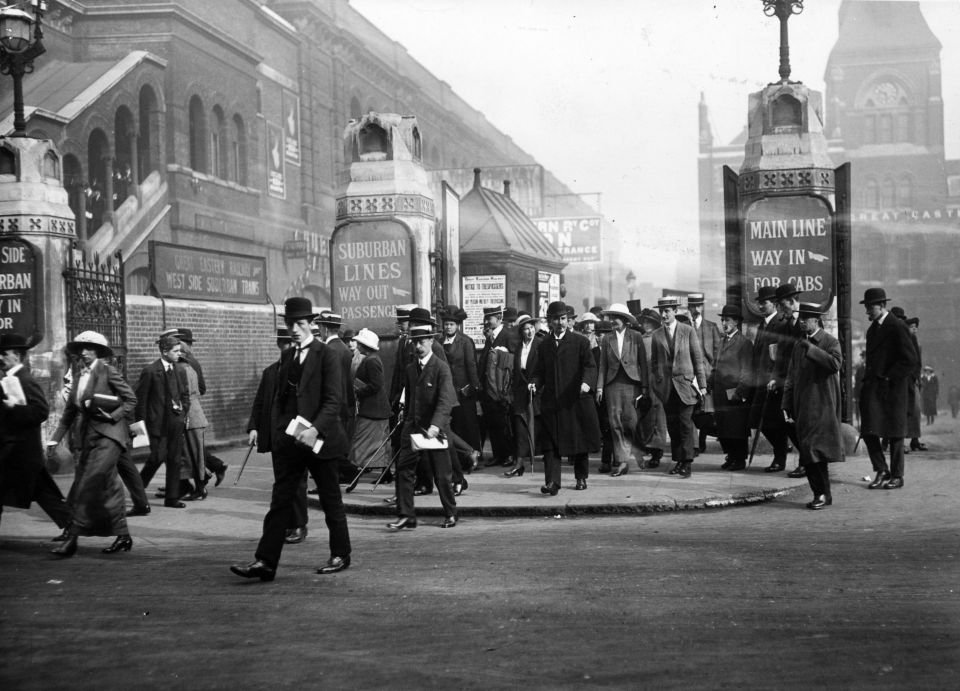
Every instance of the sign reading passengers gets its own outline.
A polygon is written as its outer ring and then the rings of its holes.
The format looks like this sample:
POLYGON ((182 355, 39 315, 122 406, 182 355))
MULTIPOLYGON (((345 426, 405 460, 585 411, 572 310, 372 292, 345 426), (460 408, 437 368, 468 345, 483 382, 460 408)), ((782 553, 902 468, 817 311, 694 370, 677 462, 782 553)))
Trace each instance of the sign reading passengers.
POLYGON ((546 218, 532 219, 539 230, 558 251, 567 263, 584 263, 601 261, 601 216, 591 216, 589 217, 557 218, 546 218))
POLYGON ((832 300, 834 283, 833 218, 828 206, 823 200, 812 196, 779 196, 764 198, 750 205, 745 212, 742 245, 745 284, 749 295, 755 295, 761 286, 776 286, 790 282, 803 292, 803 301, 819 304, 824 309, 828 308, 832 300))
POLYGON ((345 323, 365 326, 382 336, 395 333, 396 306, 413 302, 413 260, 409 231, 402 225, 393 221, 366 222, 360 223, 347 223, 336 230, 331 241, 331 274, 333 311, 341 314, 345 323))

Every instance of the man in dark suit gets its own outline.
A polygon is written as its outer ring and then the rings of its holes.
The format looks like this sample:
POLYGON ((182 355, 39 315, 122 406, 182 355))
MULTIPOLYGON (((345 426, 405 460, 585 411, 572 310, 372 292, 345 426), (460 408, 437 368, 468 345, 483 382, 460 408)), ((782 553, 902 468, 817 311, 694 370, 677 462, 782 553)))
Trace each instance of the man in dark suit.
POLYGON ((3 392, 0 408, 0 516, 4 505, 27 509, 34 501, 46 512, 59 528, 66 529, 70 522, 70 514, 63 495, 45 467, 41 438, 41 425, 48 418, 49 408, 42 389, 23 362, 28 346, 25 338, 17 334, 0 334, 0 362, 5 378, 15 378, 19 383, 24 400, 17 400, 3 392))
POLYGON ((891 315, 886 308, 887 298, 883 288, 871 288, 866 290, 861 302, 871 324, 866 333, 866 361, 860 403, 861 435, 868 451, 876 478, 869 484, 870 489, 900 489, 904 483, 904 453, 903 442, 906 430, 909 379, 916 366, 917 354, 911 341, 908 328, 904 322, 891 315), (890 463, 888 467, 881 444, 881 438, 887 438, 889 445, 890 463))
MULTIPOLYGON (((788 374, 794 346, 806 338, 797 313, 800 305, 799 297, 802 292, 792 283, 787 282, 776 287, 775 294, 779 315, 779 342, 774 370, 776 389, 782 403, 784 384, 788 374)), ((793 479, 806 476, 806 466, 799 461, 799 443, 795 422, 784 421, 784 431, 788 439, 798 451, 797 466, 787 474, 793 479)))
POLYGON ((175 365, 180 361, 181 345, 177 337, 168 335, 160 338, 157 344, 160 351, 160 358, 142 368, 136 391, 137 401, 135 418, 145 422, 150 440, 150 454, 141 472, 141 480, 146 488, 161 464, 165 465, 165 491, 164 506, 171 508, 185 508, 185 504, 179 500, 180 492, 180 468, 183 451, 186 418, 190 403, 188 384, 185 371, 175 365))
MULTIPOLYGON (((343 326, 342 316, 329 310, 322 310, 315 323, 319 326, 319 339, 337 355, 341 365, 341 379, 342 385, 340 418, 348 440, 353 438, 356 414, 356 401, 351 370, 353 354, 341 337, 341 330, 343 326)), ((341 482, 350 482, 356 475, 359 469, 349 462, 349 448, 347 454, 338 461, 339 473, 341 482)))
POLYGON ((605 334, 599 344, 599 377, 596 389, 597 402, 605 406, 612 435, 614 458, 619 466, 612 476, 619 476, 628 473, 631 462, 641 462, 641 452, 636 437, 637 417, 635 402, 640 395, 649 395, 648 367, 646 360, 646 353, 640 333, 627 327, 635 321, 627 307, 621 304, 615 303, 602 312, 612 322, 613 330, 605 334))
POLYGON ((669 472, 684 478, 691 477, 694 454, 696 429, 693 424, 692 417, 694 407, 704 394, 706 384, 702 348, 693 327, 679 322, 676 318, 678 303, 675 298, 660 298, 657 306, 663 320, 663 325, 653 333, 652 354, 653 389, 664 405, 674 467, 669 472))
POLYGON ((485 344, 480 354, 478 373, 482 388, 481 405, 483 412, 483 424, 490 442, 492 451, 491 457, 484 465, 488 467, 496 465, 509 466, 513 464, 511 457, 515 451, 509 423, 509 408, 488 388, 488 365, 493 351, 497 350, 514 354, 519 344, 519 336, 515 328, 505 326, 502 322, 504 307, 499 306, 483 307, 484 324, 487 334, 485 344))
MULTIPOLYGON (((711 376, 719 351, 722 335, 719 327, 715 322, 707 320, 703 315, 703 309, 705 302, 705 297, 703 293, 690 293, 687 297, 687 303, 691 324, 699 337, 704 356, 704 368, 707 381, 711 382, 711 376)), ((697 448, 698 452, 704 452, 706 448, 706 439, 707 435, 705 430, 699 430, 698 444, 697 448)))
POLYGON ((397 501, 398 519, 386 525, 392 530, 412 529, 417 526, 414 504, 414 490, 418 460, 422 454, 431 468, 445 516, 441 528, 451 528, 457 525, 456 502, 453 490, 449 449, 422 451, 413 450, 410 435, 414 433, 422 434, 430 440, 449 433, 450 414, 456 399, 449 366, 432 352, 436 334, 431 325, 410 326, 409 336, 416 350, 416 361, 406 368, 405 404, 406 416, 403 428, 400 453, 397 463, 397 501))
POLYGON ((729 304, 723 307, 720 314, 721 320, 722 338, 708 388, 713 398, 718 441, 726 457, 721 469, 733 471, 745 470, 748 454, 748 442, 750 434, 749 419, 749 399, 753 380, 752 361, 752 343, 741 333, 742 313, 739 305, 729 304))
POLYGON ((440 313, 443 333, 437 337, 443 349, 450 369, 459 405, 454 407, 451 416, 451 430, 464 440, 476 452, 468 457, 458 457, 454 460, 465 471, 473 471, 479 463, 479 451, 481 443, 476 403, 480 385, 477 369, 476 349, 473 340, 461 331, 461 325, 467 316, 463 309, 455 305, 447 305, 440 313))
POLYGON ((341 423, 342 366, 336 353, 313 337, 310 324, 317 317, 308 298, 294 297, 286 300, 284 321, 295 346, 282 354, 278 371, 278 383, 273 401, 271 437, 276 473, 269 510, 264 520, 263 531, 253 562, 246 565, 232 565, 231 572, 243 577, 271 581, 275 576, 288 528, 291 524, 297 490, 306 468, 317 483, 319 503, 325 515, 330 538, 330 558, 317 572, 326 575, 347 569, 351 562, 351 547, 347 522, 339 486, 337 462, 347 451, 349 444, 341 423), (298 417, 306 421, 304 426, 290 426, 298 417), (318 454, 314 451, 319 440, 323 443, 318 454))
POLYGON ((587 479, 589 475, 588 454, 601 450, 601 439, 594 394, 597 384, 597 369, 588 339, 568 329, 568 312, 564 302, 556 301, 547 306, 547 320, 551 333, 543 338, 537 346, 537 360, 529 390, 540 395, 539 439, 544 461, 545 483, 541 490, 543 494, 556 495, 561 487, 561 456, 572 457, 577 490, 587 490, 587 479))

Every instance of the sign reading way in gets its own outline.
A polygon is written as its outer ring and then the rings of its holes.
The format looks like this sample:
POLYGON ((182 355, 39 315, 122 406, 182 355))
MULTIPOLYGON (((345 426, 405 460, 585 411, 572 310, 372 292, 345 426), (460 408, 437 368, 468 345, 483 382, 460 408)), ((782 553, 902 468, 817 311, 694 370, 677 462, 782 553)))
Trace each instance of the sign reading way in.
POLYGON ((599 262, 601 258, 601 216, 590 217, 560 218, 544 218, 532 219, 542 234, 555 246, 566 262, 573 263, 599 262))
POLYGON ((250 303, 263 303, 267 301, 266 270, 265 258, 210 250, 196 249, 152 241, 149 246, 153 285, 163 297, 250 303))
POLYGON ((31 244, 17 238, 3 237, 0 241, 0 332, 18 334, 26 338, 31 345, 35 343, 41 338, 39 317, 41 301, 39 291, 42 283, 41 264, 38 260, 38 252, 31 244))
POLYGON ((331 274, 333 311, 341 314, 345 325, 356 330, 365 326, 381 336, 395 334, 396 306, 413 302, 413 258, 410 235, 405 226, 394 221, 348 223, 335 231, 331 241, 331 274))
MULTIPOLYGON (((742 243, 745 287, 748 296, 755 296, 760 286, 776 286, 790 282, 802 291, 801 300, 818 304, 824 309, 829 307, 834 291, 834 238, 832 213, 824 201, 814 196, 786 196, 764 198, 750 205, 744 214, 742 243)), ((749 298, 746 302, 753 310, 753 300, 749 298)))

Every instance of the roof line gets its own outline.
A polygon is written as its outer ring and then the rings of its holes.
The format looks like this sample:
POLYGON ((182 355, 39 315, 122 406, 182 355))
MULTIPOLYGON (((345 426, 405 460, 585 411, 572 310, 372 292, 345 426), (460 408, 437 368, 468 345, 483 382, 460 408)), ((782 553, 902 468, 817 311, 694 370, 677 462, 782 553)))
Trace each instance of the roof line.
POLYGON ((84 110, 91 105, 103 94, 118 83, 142 62, 151 61, 163 68, 168 64, 165 60, 147 51, 137 50, 130 53, 119 61, 74 98, 59 111, 58 115, 68 121, 72 120, 84 110))

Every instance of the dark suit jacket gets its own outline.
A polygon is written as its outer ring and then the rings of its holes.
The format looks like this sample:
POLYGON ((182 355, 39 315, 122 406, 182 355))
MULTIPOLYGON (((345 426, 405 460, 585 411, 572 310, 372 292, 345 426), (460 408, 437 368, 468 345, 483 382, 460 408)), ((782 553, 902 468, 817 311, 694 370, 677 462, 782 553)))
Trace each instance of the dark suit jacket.
MULTIPOLYGON (((20 382, 27 403, 9 408, 0 402, 0 504, 22 508, 29 508, 35 491, 36 484, 44 467, 44 457, 41 439, 41 424, 48 418, 49 408, 42 389, 26 367, 21 367, 14 375, 20 382)), ((0 390, 0 397, 5 397, 0 390)))
POLYGON ((372 419, 386 419, 390 417, 391 409, 388 400, 382 362, 379 356, 375 354, 371 354, 364 357, 357 368, 353 385, 358 403, 357 416, 372 419))
POLYGON ((445 352, 447 362, 450 367, 455 389, 461 402, 469 398, 473 400, 477 394, 480 386, 478 375, 476 350, 473 339, 459 331, 454 337, 452 345, 444 345, 445 336, 438 336, 437 340, 445 352), (461 393, 468 384, 472 389, 471 396, 465 396, 461 393))
MULTIPOLYGON (((87 430, 91 429, 125 447, 130 440, 127 418, 138 406, 137 396, 116 369, 99 358, 93 363, 86 388, 80 394, 80 404, 77 403, 77 390, 72 391, 60 422, 51 440, 59 442, 67 431, 79 416, 80 422, 79 439, 85 439, 87 430), (107 418, 103 418, 88 406, 96 393, 117 396, 121 399, 121 406, 110 413, 107 418)), ((79 386, 80 377, 78 373, 75 380, 75 386, 79 386)), ((184 394, 189 402, 185 386, 184 394)))
POLYGON ((678 322, 676 326, 673 348, 669 344, 668 333, 665 325, 654 331, 652 339, 652 369, 654 377, 653 388, 663 403, 667 402, 671 389, 675 389, 681 401, 687 405, 697 404, 698 398, 694 385, 695 381, 702 391, 706 386, 703 351, 693 326, 678 322))
MULTIPOLYGON (((398 341, 391 381, 389 396, 391 407, 397 407, 401 394, 406 384, 406 367, 417 360, 413 343, 406 335, 400 335, 398 341)), ((443 361, 447 360, 442 346, 434 340, 432 347, 433 355, 438 357, 443 361)))
POLYGON ((166 424, 172 420, 167 416, 172 414, 172 401, 179 401, 182 408, 177 417, 184 428, 190 403, 189 388, 186 373, 182 368, 174 367, 174 376, 167 378, 161 357, 142 368, 136 391, 136 419, 145 421, 149 436, 162 436, 167 433, 166 424))
POLYGON ((281 355, 275 396, 272 410, 274 451, 277 451, 277 439, 283 434, 291 418, 289 414, 284 413, 282 405, 288 395, 296 397, 296 414, 310 421, 324 440, 324 444, 319 455, 321 459, 340 458, 349 451, 349 443, 341 422, 342 385, 341 380, 343 372, 342 361, 335 351, 314 338, 310 344, 302 366, 302 373, 294 391, 291 387, 291 364, 296 352, 293 347, 281 355))
POLYGON ((495 339, 486 341, 484 347, 479 355, 478 370, 482 385, 486 376, 489 353, 494 349, 501 346, 511 353, 515 353, 520 343, 521 339, 519 333, 516 328, 504 326, 495 339))
POLYGON ((860 401, 862 434, 894 438, 905 437, 909 384, 916 365, 917 353, 910 339, 909 329, 903 321, 888 312, 882 324, 873 321, 866 334, 866 365, 864 373, 864 383, 860 401))
POLYGON ((648 386, 646 374, 647 369, 646 354, 641 334, 631 329, 627 328, 624 333, 623 353, 618 355, 618 346, 617 335, 615 331, 605 334, 600 342, 599 351, 599 379, 598 388, 601 388, 615 379, 621 369, 628 377, 644 386, 648 386))
POLYGON ((718 438, 745 438, 749 436, 749 402, 752 390, 753 375, 752 368, 752 343, 739 330, 729 341, 724 338, 720 342, 717 356, 710 380, 710 386, 714 404, 718 438), (733 389, 733 399, 727 392, 733 389))
POLYGON ((695 330, 700 339, 705 361, 704 365, 705 375, 709 379, 717 358, 719 351, 720 345, 723 340, 723 335, 720 329, 716 323, 703 318, 699 328, 694 325, 695 330))
POLYGON ((407 415, 406 426, 411 431, 427 430, 432 424, 445 432, 449 431, 451 411, 457 400, 453 385, 451 372, 446 362, 432 356, 428 361, 422 372, 418 372, 416 361, 406 367, 406 405, 407 415))
MULTIPOLYGON (((513 379, 513 407, 516 414, 527 414, 530 393, 527 385, 534 382, 533 376, 537 369, 539 345, 542 339, 537 336, 534 336, 525 368, 521 366, 522 342, 514 354, 513 379)), ((534 397, 534 414, 538 415, 540 411, 540 397, 537 393, 534 397)))
POLYGON ((276 388, 279 366, 279 361, 273 363, 263 370, 253 404, 246 431, 257 430, 257 453, 264 453, 270 451, 272 447, 272 409, 276 388))
POLYGON ((348 346, 339 337, 335 337, 325 344, 338 356, 342 368, 341 377, 342 388, 341 417, 347 418, 355 415, 356 405, 356 399, 352 384, 351 367, 353 355, 348 346))
POLYGON ((194 356, 191 350, 189 350, 187 344, 182 344, 183 359, 194 369, 197 375, 198 383, 198 389, 201 396, 206 394, 206 386, 202 368, 200 364, 194 356))

